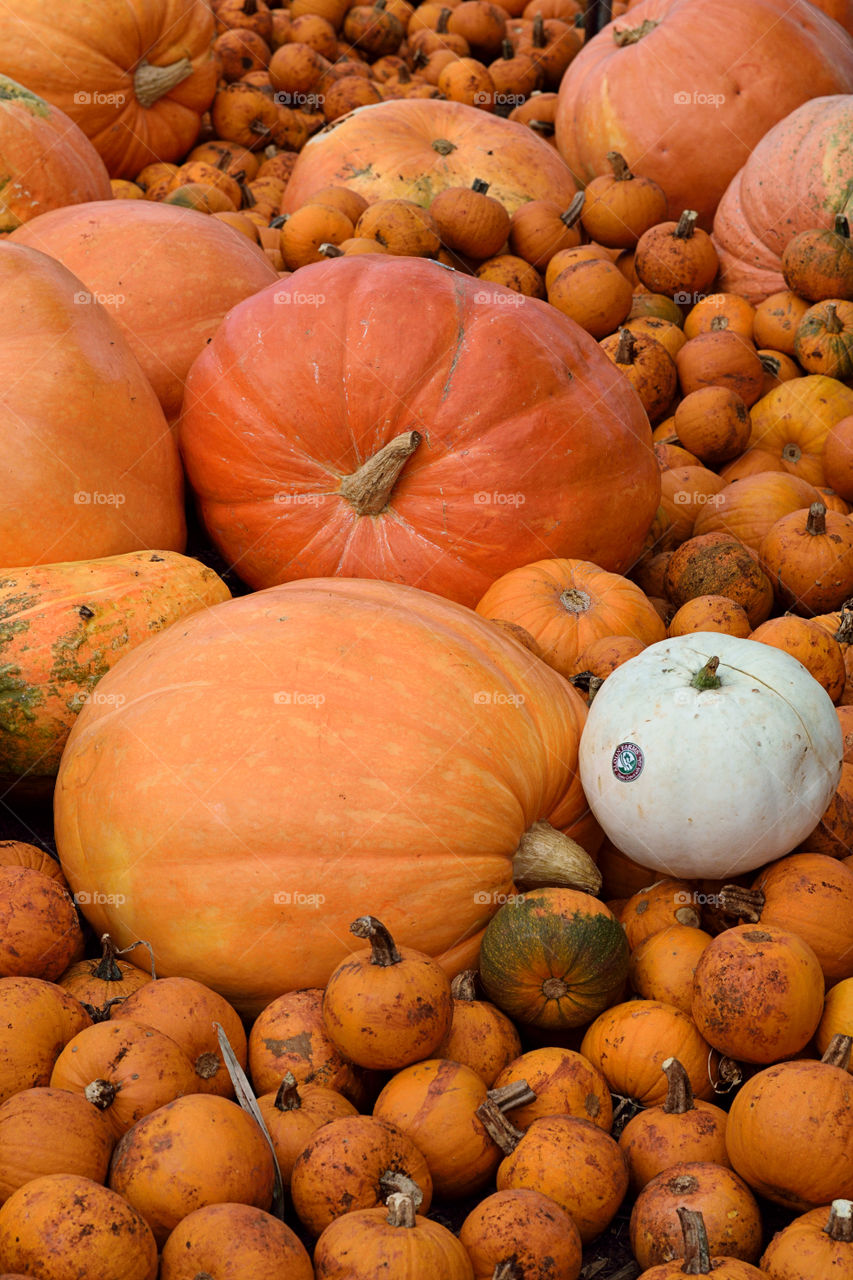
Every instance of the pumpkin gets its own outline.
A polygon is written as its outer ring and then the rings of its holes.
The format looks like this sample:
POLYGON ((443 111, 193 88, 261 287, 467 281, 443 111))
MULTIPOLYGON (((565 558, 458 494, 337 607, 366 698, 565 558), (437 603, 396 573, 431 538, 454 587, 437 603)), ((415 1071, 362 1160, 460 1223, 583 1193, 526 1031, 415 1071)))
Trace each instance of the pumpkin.
POLYGON ((6 312, 20 317, 3 346, 5 454, 9 471, 4 512, 0 522, 0 562, 5 567, 109 556, 144 547, 182 551, 185 535, 180 461, 157 399, 125 340, 109 316, 65 267, 35 250, 4 242, 0 248, 0 299, 6 297, 6 312), (40 357, 48 345, 53 353, 49 368, 40 357))
POLYGON ((114 1138, 118 1139, 142 1118, 181 1095, 193 1092, 195 1083, 192 1065, 180 1046, 168 1036, 141 1023, 125 1020, 121 1022, 105 1021, 85 1028, 70 1040, 57 1057, 50 1079, 50 1087, 79 1093, 105 1114, 114 1138))
POLYGON ((811 619, 805 619, 789 613, 781 616, 772 617, 755 629, 750 637, 752 641, 774 647, 797 659, 824 689, 833 702, 838 701, 844 689, 846 678, 844 654, 840 643, 826 630, 811 619))
POLYGON ((0 1103, 21 1090, 48 1085, 54 1064, 64 1046, 82 1029, 92 1025, 92 1021, 80 1002, 54 983, 30 977, 0 979, 0 1103))
POLYGON ((769 655, 753 641, 720 634, 696 633, 655 644, 614 671, 594 698, 582 737, 579 758, 582 784, 594 814, 608 836, 629 856, 666 874, 688 878, 724 875, 757 867, 789 851, 811 829, 831 797, 841 770, 841 730, 829 697, 788 654, 769 655), (698 788, 691 775, 698 760, 706 772, 713 760, 712 783, 698 788), (804 723, 809 725, 808 748, 802 738, 804 723), (724 811, 720 809, 719 795, 728 798, 724 811), (657 805, 665 804, 665 819, 657 805))
POLYGON ((612 1100, 604 1077, 583 1055, 571 1049, 546 1045, 523 1053, 506 1067, 495 1080, 497 1090, 525 1081, 536 1096, 533 1100, 513 1105, 511 1119, 514 1126, 524 1131, 533 1121, 547 1115, 569 1114, 592 1122, 608 1133, 611 1129, 613 1114, 612 1100))
MULTIPOLYGON (((795 354, 801 366, 810 374, 821 374, 848 382, 853 376, 853 302, 835 299, 817 303, 803 315, 795 335, 795 354)), ((853 265, 850 274, 853 282, 853 265)))
POLYGON ((580 1235, 572 1217, 549 1197, 533 1189, 496 1191, 479 1202, 465 1218, 459 1230, 459 1238, 474 1266, 474 1280, 493 1280, 502 1265, 510 1276, 512 1265, 530 1280, 550 1280, 553 1276, 565 1280, 576 1280, 580 1274, 582 1259, 580 1235))
POLYGON ((773 1236, 761 1259, 761 1270, 775 1280, 798 1280, 803 1273, 816 1275, 834 1273, 838 1280, 847 1280, 853 1273, 853 1206, 848 1199, 835 1199, 829 1208, 822 1206, 799 1216, 773 1236))
POLYGON ((748 615, 742 606, 722 595, 709 594, 696 597, 688 601, 675 612, 669 623, 667 632, 670 637, 684 635, 694 632, 721 632, 743 638, 749 637, 752 629, 748 615))
POLYGON ((80 1001, 92 1017, 99 1016, 101 1020, 108 1015, 113 1001, 123 1001, 137 989, 153 980, 153 975, 131 963, 122 959, 109 934, 105 934, 100 940, 102 953, 99 958, 81 960, 67 968, 59 978, 58 984, 80 1001))
POLYGON ((488 1088, 494 1086, 497 1077, 521 1054, 521 1044, 518 1032, 511 1020, 493 1003, 476 998, 477 971, 464 970, 452 980, 453 1011, 450 1028, 434 1051, 436 1057, 458 1062, 471 1068, 481 1077, 488 1088))
POLYGON ((748 405, 733 388, 716 384, 699 388, 684 397, 676 407, 674 415, 674 428, 682 445, 704 463, 713 466, 739 456, 747 447, 751 432, 751 424, 748 405))
POLYGON ((309 1253, 290 1227, 270 1214, 254 1206, 234 1203, 206 1205, 187 1214, 171 1232, 162 1249, 158 1280, 191 1280, 200 1275, 232 1272, 228 1280, 256 1280, 267 1275, 286 1275, 289 1280, 315 1280, 309 1253))
POLYGON ((59 1173, 75 1174, 103 1184, 106 1180, 115 1139, 105 1117, 81 1095, 58 1089, 40 1087, 21 1091, 8 1098, 0 1107, 0 1205, 21 1186, 37 1177, 59 1173))
MULTIPOLYGON (((636 332, 626 326, 602 340, 601 345, 616 365, 627 377, 637 392, 652 424, 657 422, 669 412, 677 390, 678 381, 674 361, 669 351, 653 334, 636 332)), ((681 330, 674 330, 681 337, 681 330)))
POLYGON ((676 302, 683 302, 686 296, 701 294, 710 287, 717 273, 717 258, 709 234, 697 226, 698 212, 689 208, 681 214, 677 221, 663 221, 652 226, 641 235, 637 244, 634 265, 639 280, 649 291, 673 297, 676 302))
POLYGON ((715 1256, 732 1256, 748 1262, 757 1262, 761 1247, 762 1223, 759 1207, 745 1182, 730 1169, 707 1161, 674 1163, 648 1182, 638 1196, 631 1213, 630 1232, 631 1247, 641 1267, 649 1267, 678 1256, 683 1240, 677 1208, 684 1207, 703 1213, 710 1253, 715 1256))
POLYGON ((602 1072, 613 1094, 634 1099, 642 1105, 651 1106, 664 1102, 667 1091, 667 1079, 662 1074, 662 1062, 671 1057, 677 1058, 687 1073, 694 1096, 706 1100, 714 1096, 714 1081, 711 1075, 716 1056, 701 1035, 691 1017, 679 1009, 657 1000, 628 1000, 605 1011, 587 1028, 580 1047, 581 1053, 602 1072))
POLYGON ((713 1275, 722 1280, 762 1280, 765 1272, 740 1259, 727 1256, 712 1257, 702 1213, 680 1205, 676 1211, 681 1224, 683 1241, 682 1256, 671 1261, 658 1264, 642 1272, 638 1280, 680 1280, 685 1275, 713 1275))
POLYGON ((515 1020, 523 1024, 552 1029, 584 1025, 620 996, 628 969, 628 947, 622 928, 604 904, 588 895, 569 889, 545 887, 519 896, 501 906, 485 930, 480 949, 480 974, 488 997, 515 1020))
POLYGON ((428 206, 432 198, 447 187, 467 186, 477 177, 489 184, 489 193, 511 213, 528 199, 550 199, 565 209, 577 189, 571 173, 554 149, 539 139, 529 127, 498 118, 491 119, 478 107, 450 101, 412 98, 379 103, 370 111, 361 111, 312 137, 302 149, 285 193, 282 212, 292 213, 328 183, 341 183, 358 191, 370 201, 398 196, 428 206))
POLYGON ((833 228, 811 228, 800 232, 788 241, 783 251, 781 261, 783 275, 789 290, 811 302, 820 302, 827 299, 848 299, 853 297, 853 245, 850 240, 849 221, 843 212, 838 212, 833 228))
POLYGON ((75 905, 68 891, 55 879, 29 867, 0 865, 0 977, 29 977, 53 981, 83 955, 85 945, 75 905))
POLYGON ((677 1059, 668 1058, 661 1065, 667 1079, 667 1096, 662 1104, 639 1111, 626 1124, 618 1140, 628 1165, 631 1189, 638 1193, 656 1176, 673 1165, 698 1161, 730 1167, 725 1142, 727 1113, 713 1103, 694 1099, 688 1076, 677 1059))
POLYGON ((4 570, 0 587, 0 612, 5 620, 0 645, 11 696, 0 719, 4 731, 0 754, 0 774, 6 786, 21 778, 30 791, 50 792, 69 731, 86 700, 98 697, 97 682, 124 652, 189 613, 230 598, 229 589, 213 570, 192 559, 170 551, 132 551, 119 556, 4 570))
POLYGON ((617 636, 603 637, 590 643, 579 654, 578 663, 582 673, 589 672, 593 676, 603 679, 613 670, 625 661, 641 652, 647 646, 635 636, 617 636))
POLYGON ((832 228, 836 215, 843 212, 848 201, 851 152, 850 132, 853 115, 849 83, 842 91, 821 89, 764 132, 722 196, 714 220, 713 237, 720 261, 721 286, 757 303, 785 290, 780 258, 788 242, 801 231, 819 227, 832 228))
POLYGON ((676 924, 699 928, 700 922, 700 913, 692 903, 692 891, 689 882, 666 877, 649 886, 644 886, 628 899, 620 915, 620 921, 624 929, 629 946, 633 950, 653 934, 676 924))
POLYGON ((393 1124, 378 1117, 360 1115, 336 1119, 318 1129, 302 1149, 293 1166, 290 1189, 293 1207, 303 1225, 316 1237, 335 1219, 358 1210, 374 1208, 382 1204, 386 1196, 395 1191, 412 1193, 424 1213, 428 1212, 432 1197, 432 1179, 424 1155, 410 1138, 393 1124))
POLYGON ((822 502, 814 502, 806 512, 801 510, 782 517, 770 528, 760 544, 759 555, 763 569, 774 584, 776 594, 781 603, 794 612, 808 616, 829 612, 840 607, 853 591, 853 524, 848 517, 827 509, 822 502))
POLYGON ((594 640, 617 634, 633 634, 646 645, 663 638, 664 628, 658 615, 640 588, 626 578, 604 571, 596 564, 578 560, 539 560, 511 571, 493 583, 477 605, 477 612, 487 618, 498 619, 522 626, 536 641, 543 659, 563 676, 577 673, 579 655, 594 640))
POLYGON ((42 215, 15 233, 10 242, 38 249, 61 262, 107 308, 150 381, 168 418, 176 417, 180 409, 186 375, 192 363, 212 336, 226 312, 245 298, 276 281, 277 275, 259 248, 215 218, 162 203, 137 202, 133 207, 100 201, 42 215))
POLYGON ((54 879, 64 888, 68 887, 57 859, 38 846, 14 840, 0 840, 0 866, 23 866, 37 870, 54 879))
POLYGON ((835 422, 829 429, 824 440, 823 453, 823 468, 826 481, 843 499, 848 495, 853 496, 853 414, 849 414, 835 422))
MULTIPOLYGON (((808 374, 800 378, 786 382, 761 397, 751 410, 752 431, 748 445, 749 450, 766 451, 774 454, 781 463, 783 470, 817 485, 825 484, 822 456, 828 432, 837 421, 853 411, 853 390, 836 379, 820 374, 808 374)), ((801 502, 798 506, 808 506, 809 502, 801 502)))
POLYGON ((288 1188, 294 1162, 302 1149, 317 1129, 335 1119, 358 1114, 356 1108, 341 1094, 321 1086, 309 1085, 298 1086, 294 1076, 288 1072, 275 1092, 263 1094, 257 1098, 259 1110, 273 1144, 284 1188, 288 1188))
POLYGON ((161 1249, 173 1228, 193 1210, 214 1203, 245 1203, 267 1211, 272 1201, 274 1169, 272 1153, 256 1121, 235 1103, 219 1096, 196 1094, 177 1098, 143 1117, 119 1139, 112 1158, 109 1185, 144 1217, 161 1249))
MULTIPOLYGON (((438 193, 430 204, 429 211, 438 229, 442 243, 449 249, 477 258, 485 259, 499 253, 507 241, 511 228, 510 217, 502 203, 488 194, 489 184, 476 178, 471 186, 449 187, 438 193)), ((521 205, 522 210, 530 206, 521 205)))
POLYGON ((573 1218, 583 1243, 587 1244, 602 1232, 615 1216, 628 1187, 628 1174, 624 1156, 614 1139, 590 1121, 573 1116, 552 1115, 536 1119, 522 1136, 516 1132, 508 1137, 506 1143, 507 1154, 498 1168, 496 1180, 497 1191, 528 1189, 540 1191, 553 1200, 573 1218))
POLYGON ((711 940, 710 934, 689 924, 673 924, 647 937, 632 951, 629 963, 629 982, 633 990, 646 999, 660 1001, 673 1005, 687 1014, 691 1015, 693 992, 693 976, 699 959, 711 940))
POLYGON ((157 1244, 142 1215, 118 1194, 84 1176, 68 1173, 39 1176, 18 1189, 0 1209, 0 1267, 36 1274, 44 1280, 60 1280, 67 1275, 71 1258, 78 1280, 99 1280, 108 1275, 118 1280, 156 1280, 158 1273, 157 1244))
POLYGON ((714 502, 706 504, 696 518, 693 531, 696 537, 713 532, 724 532, 757 553, 764 536, 777 519, 791 511, 801 509, 818 500, 820 495, 813 485, 797 476, 767 470, 726 484, 717 492, 714 502))
POLYGON ((364 916, 351 923, 349 932, 369 941, 369 947, 341 961, 326 983, 323 1004, 325 1033, 346 1059, 366 1068, 396 1070, 430 1056, 449 1030, 453 1011, 450 980, 439 964, 429 956, 412 948, 398 949, 386 927, 373 916, 364 916))
POLYGON ((214 97, 217 70, 212 51, 213 20, 209 7, 200 0, 134 0, 129 4, 113 0, 99 12, 101 23, 92 28, 90 7, 82 0, 69 0, 62 14, 62 41, 56 40, 56 14, 48 0, 11 0, 0 23, 5 71, 64 111, 92 141, 112 177, 133 178, 152 159, 171 161, 186 154, 199 134, 201 118, 214 97))
POLYGON ((247 1041, 242 1022, 236 1012, 220 995, 192 979, 181 977, 164 978, 144 984, 109 1012, 112 1019, 120 1022, 127 1019, 149 1026, 169 1037, 184 1051, 194 1068, 193 1092, 218 1094, 227 1097, 233 1097, 233 1086, 223 1058, 216 1025, 221 1026, 240 1067, 245 1068, 247 1060, 247 1041))
MULTIPOLYGON (((681 327, 672 321, 661 316, 649 315, 640 315, 630 318, 630 314, 622 327, 628 330, 635 335, 641 335, 657 339, 674 360, 677 353, 687 340, 681 327)), ((632 310, 636 309, 632 303, 632 310)))
POLYGON ((759 356, 751 341, 723 328, 713 328, 688 340, 676 355, 676 365, 681 392, 686 396, 704 387, 721 386, 735 391, 748 406, 752 406, 763 395, 765 372, 759 356))
POLYGON ((104 163, 86 136, 64 112, 7 76, 0 77, 0 131, 6 178, 0 203, 0 232, 8 232, 49 210, 82 202, 112 199, 112 189, 104 163))
POLYGON ((668 540, 674 548, 692 537, 696 523, 706 509, 716 507, 719 495, 726 486, 726 482, 715 472, 700 464, 668 467, 661 473, 661 506, 669 519, 668 540))
POLYGON ((763 299, 756 307, 753 325, 753 341, 758 348, 771 348, 783 354, 793 357, 795 335, 799 322, 809 305, 806 300, 789 291, 781 290, 763 299))
POLYGON ((772 1064, 745 1081, 732 1100, 726 1134, 727 1149, 733 1168, 758 1194, 799 1213, 853 1195, 853 1079, 846 1069, 850 1058, 850 1037, 836 1036, 821 1061, 804 1059, 772 1064), (814 1142, 816 1117, 821 1141, 814 1142))
POLYGON ((402 1280, 475 1280, 472 1264, 464 1247, 448 1228, 417 1213, 413 1196, 403 1193, 391 1193, 386 1206, 352 1211, 328 1225, 318 1239, 314 1252, 315 1276, 321 1280, 372 1280, 380 1268, 388 1269, 402 1280))
POLYGON ((587 184, 581 220, 590 238, 609 247, 632 248, 649 228, 665 220, 667 213, 667 197, 661 187, 650 178, 632 173, 623 155, 613 150, 606 155, 611 171, 594 178, 587 184))
POLYGON ((727 186, 760 138, 782 117, 814 95, 847 93, 853 84, 853 44, 803 0, 782 10, 775 0, 764 0, 746 7, 731 0, 645 0, 595 34, 571 65, 561 83, 556 123, 557 147, 583 183, 606 171, 606 154, 616 144, 628 163, 659 184, 669 197, 669 218, 676 218, 687 207, 698 211, 705 230, 710 230, 714 211, 727 186), (762 51, 760 75, 746 52, 758 44, 762 51), (792 74, 792 55, 797 59, 796 74, 792 74))
MULTIPOLYGON (((544 299, 546 295, 545 286, 541 275, 531 264, 514 254, 504 253, 495 256, 478 265, 475 274, 477 279, 502 286, 529 297, 544 299)), ((481 295, 483 301, 488 301, 488 295, 481 295)))
POLYGON ((284 1076, 290 1072, 298 1084, 314 1085, 339 1092, 363 1111, 367 1102, 366 1073, 343 1059, 326 1034, 323 1018, 323 989, 317 988, 292 991, 273 1000, 253 1021, 248 1042, 248 1065, 255 1092, 260 1095, 277 1090, 284 1076))
MULTIPOLYGON (((853 979, 845 979, 832 986, 826 993, 823 1013, 815 1035, 815 1045, 821 1054, 825 1053, 835 1035, 853 1035, 853 979)), ((848 1070, 853 1070, 849 1064, 848 1070)))
POLYGON ((601 339, 612 333, 628 315, 631 303, 631 285, 615 264, 602 258, 589 256, 579 259, 557 273, 546 291, 549 303, 595 338, 601 339))
POLYGON ((737 334, 749 342, 753 340, 755 309, 747 300, 734 293, 719 292, 709 294, 699 298, 685 316, 683 329, 688 340, 701 332, 723 329, 737 334))

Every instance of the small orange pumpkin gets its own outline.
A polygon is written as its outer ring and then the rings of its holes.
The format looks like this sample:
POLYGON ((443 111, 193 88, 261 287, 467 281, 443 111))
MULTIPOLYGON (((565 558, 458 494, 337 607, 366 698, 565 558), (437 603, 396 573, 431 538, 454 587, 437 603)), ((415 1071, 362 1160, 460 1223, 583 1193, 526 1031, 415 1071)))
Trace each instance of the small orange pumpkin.
POLYGON ((807 511, 796 511, 782 517, 770 528, 760 544, 759 556, 763 569, 773 583, 777 598, 787 608, 807 616, 829 612, 838 608, 853 592, 853 522, 848 517, 827 509, 822 502, 814 502, 807 511))
POLYGON ((653 1177, 640 1192, 632 1210, 629 1227, 632 1250, 641 1266, 647 1268, 677 1257, 684 1247, 678 1211, 681 1206, 701 1213, 705 1223, 710 1253, 716 1257, 735 1257, 747 1262, 757 1262, 762 1242, 762 1220, 758 1205, 747 1185, 732 1169, 707 1161, 676 1163, 653 1177))
POLYGON ((657 422, 669 412, 676 393, 678 382, 675 364, 667 348, 654 337, 623 327, 618 332, 603 339, 600 345, 621 372, 626 375, 640 398, 651 423, 657 422))
POLYGON ((614 332, 627 316, 633 297, 630 283, 612 262, 596 258, 586 258, 564 268, 554 279, 548 290, 548 302, 577 323, 595 338, 599 340, 614 332))
POLYGON ((634 991, 645 998, 670 1004, 691 1016, 693 993, 693 978, 699 959, 711 940, 711 934, 690 925, 674 924, 649 936, 632 951, 629 963, 629 982, 634 991))
POLYGON ((629 945, 632 950, 654 934, 675 924, 698 928, 700 924, 700 913, 692 903, 692 889, 687 881, 671 878, 664 878, 637 891, 627 902, 620 917, 629 945))
POLYGON ((459 1240, 466 1250, 473 1264, 475 1280, 500 1276, 502 1266, 507 1277, 512 1274, 511 1268, 529 1280, 578 1280, 582 1262, 582 1243, 576 1224, 569 1214, 549 1197, 534 1189, 520 1188, 496 1192, 482 1200, 466 1217, 459 1230, 459 1240))
POLYGON ((481 1077, 488 1088, 493 1087, 497 1078, 521 1052, 521 1042, 518 1032, 510 1019, 490 1001, 476 999, 476 970, 464 970, 452 980, 453 1014, 450 1029, 435 1051, 435 1056, 461 1063, 472 1069, 481 1077))
POLYGON ((610 151, 606 156, 612 172, 592 179, 587 185, 585 191, 586 198, 582 215, 583 226, 590 238, 610 247, 629 248, 635 246, 646 231, 665 220, 667 211, 667 198, 660 186, 651 179, 633 174, 620 152, 610 151))
POLYGON ((710 385, 698 389, 686 395, 675 408, 674 427, 681 444, 706 464, 713 466, 736 457, 746 449, 751 433, 751 424, 748 407, 742 397, 733 388, 719 385, 710 385))
POLYGON ((661 1065, 667 1079, 667 1096, 662 1104, 642 1110, 630 1119, 619 1137, 619 1143, 628 1164, 631 1190, 640 1192, 654 1177, 674 1165, 699 1161, 730 1167, 725 1141, 727 1114, 723 1109, 709 1102, 694 1099, 687 1074, 677 1059, 668 1058, 661 1065))
POLYGON ((699 632, 714 632, 748 638, 752 630, 749 618, 743 606, 722 595, 708 594, 695 597, 678 608, 668 625, 668 636, 672 637, 699 632))
POLYGON ((716 251, 708 233, 697 227, 698 212, 685 209, 677 222, 661 221, 644 232, 637 244, 635 267, 642 284, 651 291, 672 297, 676 295, 705 293, 713 282, 719 267, 716 251))

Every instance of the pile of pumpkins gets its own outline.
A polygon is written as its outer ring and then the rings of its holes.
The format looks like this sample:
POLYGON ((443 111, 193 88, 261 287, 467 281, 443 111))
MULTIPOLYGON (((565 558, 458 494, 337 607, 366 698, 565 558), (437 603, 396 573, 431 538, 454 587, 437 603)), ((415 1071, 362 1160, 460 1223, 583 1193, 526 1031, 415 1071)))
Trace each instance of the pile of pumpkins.
POLYGON ((0 15, 0 131, 11 177, 1 196, 0 294, 16 326, 1 345, 7 477, 0 527, 0 780, 15 804, 53 802, 59 862, 34 846, 0 842, 0 1280, 313 1280, 577 1280, 592 1249, 630 1207, 629 1245, 644 1278, 853 1276, 853 261, 849 178, 853 131, 852 0, 624 0, 606 30, 589 39, 578 0, 375 1, 129 0, 99 33, 83 0, 66 0, 67 49, 47 0, 7 0, 0 15), (786 707, 728 716, 691 757, 693 709, 709 723, 720 670, 786 707), (187 554, 187 490, 231 584, 187 554), (670 717, 656 761, 632 712, 649 696, 670 717), (752 48, 774 83, 731 86, 752 48), (696 684, 667 684, 659 664, 686 653, 696 684), (710 57, 727 32, 726 73, 710 57), (652 73, 657 104, 636 106, 652 73))

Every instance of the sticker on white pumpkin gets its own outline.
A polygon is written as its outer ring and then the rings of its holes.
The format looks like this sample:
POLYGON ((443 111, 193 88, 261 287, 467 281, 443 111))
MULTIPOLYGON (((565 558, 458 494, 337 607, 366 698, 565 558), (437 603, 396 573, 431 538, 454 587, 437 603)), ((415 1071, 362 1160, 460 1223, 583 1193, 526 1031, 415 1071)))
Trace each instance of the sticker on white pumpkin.
POLYGON ((643 770, 644 762, 644 756, 640 747, 632 742, 622 742, 615 749, 612 759, 612 768, 614 776, 620 781, 629 782, 637 778, 643 770))

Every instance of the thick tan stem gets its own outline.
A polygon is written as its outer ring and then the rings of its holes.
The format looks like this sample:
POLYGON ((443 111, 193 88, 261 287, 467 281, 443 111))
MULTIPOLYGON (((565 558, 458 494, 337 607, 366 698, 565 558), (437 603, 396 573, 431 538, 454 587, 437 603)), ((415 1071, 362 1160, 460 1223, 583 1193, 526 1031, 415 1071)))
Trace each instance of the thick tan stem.
POLYGON ((87 1101, 100 1110, 106 1110, 114 1101, 117 1091, 116 1086, 110 1082, 102 1079, 98 1079, 89 1083, 84 1090, 84 1095, 87 1101))
POLYGON ((853 1037, 838 1033, 833 1035, 826 1050, 821 1059, 824 1064, 836 1066, 844 1070, 849 1069, 851 1058, 851 1047, 853 1047, 853 1037))
POLYGON ((826 317, 824 323, 825 332, 832 334, 840 333, 843 329, 843 323, 838 315, 835 303, 831 302, 826 305, 826 317))
POLYGON ((695 1108, 692 1089, 688 1074, 681 1063, 676 1058, 668 1058, 662 1064, 662 1069, 667 1076, 668 1086, 667 1096, 663 1104, 663 1110, 668 1114, 683 1114, 695 1108))
POLYGON ((765 894, 759 889, 749 889, 736 885, 724 885, 717 894, 717 907, 723 915, 740 919, 748 923, 758 923, 765 903, 765 894))
POLYGON ((398 478, 407 460, 416 450, 422 439, 418 431, 408 431, 397 436, 370 458, 355 472, 343 478, 338 492, 349 502, 359 516, 374 516, 380 514, 387 506, 398 478))
POLYGON ((511 1154, 524 1136, 523 1132, 512 1125, 495 1102, 488 1097, 477 1109, 475 1113, 488 1134, 505 1155, 511 1154))
POLYGON ((584 207, 585 199, 585 192, 580 191, 575 194, 566 210, 560 216, 560 220, 567 229, 571 229, 577 222, 580 218, 584 207))
POLYGON ((708 1275, 712 1273, 709 1245, 702 1213, 679 1205, 677 1212, 681 1223, 684 1247, 684 1262, 680 1270, 686 1275, 708 1275))
POLYGON ((826 531, 826 508, 822 502, 814 502, 810 506, 806 524, 806 532, 814 536, 825 535, 826 531))
POLYGON ((692 237, 698 220, 698 211, 686 210, 682 212, 674 231, 673 235, 679 239, 692 237))
POLYGON ((403 1172, 388 1169, 380 1177, 380 1189, 387 1202, 394 1197, 406 1198, 411 1202, 414 1211, 420 1208, 423 1198, 423 1192, 416 1182, 403 1172))
POLYGON ((629 167, 624 157, 618 151, 610 151, 606 154, 606 158, 610 164, 613 176, 618 181, 623 181, 632 180, 634 176, 629 167))
POLYGON ((323 242, 318 247, 318 251, 328 258, 334 258, 340 256, 344 256, 344 251, 337 246, 330 242, 323 242))
POLYGON ((534 822, 523 834, 513 859, 513 879, 530 887, 545 886, 565 886, 595 895, 601 890, 602 877, 594 861, 578 843, 546 822, 534 822))
POLYGON ((491 1089, 487 1095, 499 1108, 503 1113, 517 1106, 528 1105, 536 1101, 536 1095, 526 1080, 519 1080, 500 1087, 491 1089))
POLYGON ((194 1063, 194 1068, 197 1075, 202 1079, 208 1080, 214 1077, 221 1068, 221 1064, 220 1060, 215 1053, 207 1051, 200 1054, 196 1059, 194 1063))
POLYGON ((154 66, 143 59, 134 72, 133 82, 135 94, 142 108, 150 108, 156 102, 183 81, 193 74, 193 68, 190 60, 185 57, 167 66, 154 66))
POLYGON ((388 1210, 387 1221, 389 1225, 401 1228, 413 1228, 416 1224, 416 1208, 411 1196, 400 1192, 394 1192, 387 1197, 386 1203, 388 1210))
POLYGON ((298 1091, 297 1081, 292 1072, 288 1071, 284 1076, 274 1099, 274 1107, 280 1111, 299 1110, 303 1104, 298 1091))
POLYGON ((440 155, 445 156, 457 149, 457 145, 446 139, 436 139, 431 144, 432 148, 440 155))
POLYGON ((122 971, 116 961, 118 951, 109 934, 105 933, 101 938, 102 952, 101 957, 93 972, 92 976, 102 981, 113 982, 122 981, 123 977, 122 971))
POLYGON ((614 42, 618 48, 637 43, 651 32, 658 25, 658 21, 648 19, 644 19, 638 27, 614 29, 613 34, 614 42))
POLYGON ((379 920, 371 916, 363 916, 355 920, 350 926, 350 932, 361 938, 368 940, 372 951, 371 964, 386 967, 400 963, 402 958, 389 932, 379 920))
POLYGON ((591 606, 589 594, 577 588, 566 588, 559 596, 560 603, 567 612, 576 615, 588 612, 591 606))
POLYGON ((850 1200, 838 1199, 832 1202, 829 1219, 825 1232, 835 1241, 847 1243, 853 1243, 853 1204, 850 1200))
POLYGON ((629 329, 622 327, 619 332, 620 334, 616 350, 614 355, 614 359, 617 364, 628 365, 632 365, 635 359, 636 343, 636 339, 633 333, 629 329))
POLYGON ((462 971, 454 977, 451 983, 451 993, 454 999, 472 1002, 477 999, 476 988, 477 970, 470 969, 462 971))

